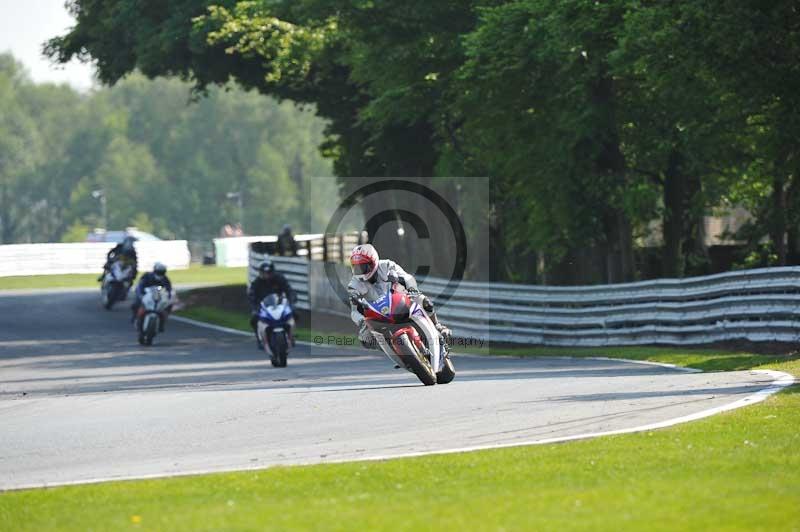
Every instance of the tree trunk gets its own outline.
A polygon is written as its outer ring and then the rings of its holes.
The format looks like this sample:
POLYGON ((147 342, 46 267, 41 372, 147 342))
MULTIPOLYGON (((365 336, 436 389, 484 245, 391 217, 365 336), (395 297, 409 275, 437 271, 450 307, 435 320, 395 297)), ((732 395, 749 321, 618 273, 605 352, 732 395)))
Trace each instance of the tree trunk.
POLYGON ((684 192, 686 184, 684 175, 681 168, 682 164, 682 156, 677 150, 673 150, 670 154, 664 180, 663 191, 664 214, 662 224, 662 232, 664 245, 663 254, 662 270, 661 274, 665 277, 682 277, 684 270, 683 239, 686 232, 685 223, 686 216, 685 209, 684 192))
POLYGON ((792 174, 786 197, 786 203, 789 214, 787 220, 788 225, 787 236, 787 264, 795 265, 800 264, 800 169, 796 169, 792 174))
MULTIPOLYGON (((624 188, 626 184, 626 166, 624 157, 621 151, 614 110, 614 90, 613 81, 609 75, 598 79, 593 88, 592 96, 593 102, 606 116, 597 133, 602 147, 594 163, 598 175, 607 180, 611 188, 624 188)), ((604 218, 604 230, 608 256, 606 261, 608 265, 607 280, 610 283, 626 282, 634 280, 635 268, 632 243, 632 229, 630 221, 620 206, 608 205, 604 218)))
POLYGON ((772 212, 770 228, 770 237, 773 243, 777 258, 777 265, 784 266, 787 264, 787 246, 786 242, 787 226, 787 214, 786 209, 787 205, 786 198, 785 181, 783 177, 775 177, 773 181, 773 187, 771 199, 772 203, 772 212))

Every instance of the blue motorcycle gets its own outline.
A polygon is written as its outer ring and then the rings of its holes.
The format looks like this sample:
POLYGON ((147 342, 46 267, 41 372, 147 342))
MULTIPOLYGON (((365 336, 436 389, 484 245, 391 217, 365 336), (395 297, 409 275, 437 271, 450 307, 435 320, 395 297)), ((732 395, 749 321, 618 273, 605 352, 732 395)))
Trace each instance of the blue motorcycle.
POLYGON ((292 329, 294 325, 293 311, 286 297, 278 294, 268 294, 259 305, 257 332, 266 352, 270 357, 271 362, 274 367, 286 367, 288 353, 292 339, 292 329))

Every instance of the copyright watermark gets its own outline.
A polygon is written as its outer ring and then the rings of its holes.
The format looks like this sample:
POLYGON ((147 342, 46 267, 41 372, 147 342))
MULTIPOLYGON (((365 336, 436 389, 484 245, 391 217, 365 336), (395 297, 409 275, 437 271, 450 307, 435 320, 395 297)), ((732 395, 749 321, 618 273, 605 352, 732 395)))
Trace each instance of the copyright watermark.
MULTIPOLYGON (((489 281, 491 264, 489 227, 494 215, 490 202, 489 180, 485 178, 383 178, 360 177, 356 178, 340 178, 336 181, 340 199, 328 205, 324 234, 329 235, 358 233, 365 236, 376 249, 381 259, 391 259, 416 279, 419 290, 431 300, 441 321, 447 326, 449 306, 453 306, 453 313, 459 312, 460 291, 470 292, 469 284, 463 285, 464 280, 489 281)), ((352 276, 348 261, 353 244, 341 247, 341 263, 330 262, 314 267, 318 276, 314 286, 317 309, 350 310, 348 286, 352 276)), ((482 328, 476 316, 465 333, 472 334, 482 328)), ((317 189, 330 189, 330 184, 320 183, 317 189)), ((467 345, 474 345, 478 340, 472 337, 467 345)))
MULTIPOLYGON (((358 338, 350 336, 334 335, 315 335, 313 338, 313 343, 318 346, 336 346, 341 347, 358 346, 363 344, 358 338)), ((472 347, 483 348, 487 343, 484 338, 474 337, 453 337, 446 343, 450 348, 467 347, 472 347)), ((378 348, 377 341, 373 340, 366 342, 367 346, 374 348, 378 348)))

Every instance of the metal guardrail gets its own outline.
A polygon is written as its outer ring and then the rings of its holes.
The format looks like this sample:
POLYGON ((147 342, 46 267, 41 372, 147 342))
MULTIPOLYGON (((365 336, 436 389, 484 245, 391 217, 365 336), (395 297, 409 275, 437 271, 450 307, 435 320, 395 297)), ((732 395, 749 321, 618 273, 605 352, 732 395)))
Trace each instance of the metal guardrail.
MULTIPOLYGON (((429 278, 420 281, 420 289, 434 299, 441 319, 460 337, 473 337, 493 341, 556 346, 595 346, 664 344, 693 345, 732 340, 800 342, 800 266, 739 271, 685 279, 667 279, 624 284, 581 287, 553 287, 496 283, 460 282, 449 299, 442 297, 448 280, 429 278)), ((287 274, 306 308, 313 306, 314 295, 309 293, 309 276, 309 271, 319 272, 322 268, 309 268, 306 259, 272 257, 278 270, 287 274)), ((251 275, 264 256, 251 252, 251 275)), ((326 311, 331 306, 327 303, 317 310, 326 311)))
MULTIPOLYGON (((274 254, 278 239, 277 235, 267 235, 265 236, 251 236, 216 238, 213 242, 215 253, 215 261, 218 266, 234 267, 247 266, 249 259, 250 245, 254 243, 259 246, 258 252, 274 254)), ((356 235, 333 235, 325 238, 323 234, 301 234, 294 237, 297 248, 297 255, 312 260, 323 260, 337 250, 333 242, 337 237, 345 246, 355 241, 350 247, 354 246, 358 239, 356 235)))
POLYGON ((310 310, 309 285, 308 281, 309 273, 308 260, 304 258, 292 257, 273 257, 266 254, 256 253, 251 250, 249 256, 248 279, 248 286, 258 274, 257 268, 265 259, 269 257, 275 265, 277 271, 285 275, 291 285, 293 290, 297 293, 298 299, 295 305, 298 309, 310 310))

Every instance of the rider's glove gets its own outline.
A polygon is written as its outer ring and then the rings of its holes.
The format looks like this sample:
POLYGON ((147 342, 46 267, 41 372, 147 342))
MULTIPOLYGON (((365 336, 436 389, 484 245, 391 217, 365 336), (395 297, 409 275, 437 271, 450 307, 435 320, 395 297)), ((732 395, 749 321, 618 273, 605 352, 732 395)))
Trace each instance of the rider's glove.
POLYGON ((351 296, 350 301, 351 299, 351 303, 355 308, 359 314, 364 315, 364 307, 361 298, 355 296, 351 296))
MULTIPOLYGON (((358 337, 362 344, 368 344, 374 342, 374 337, 373 339, 372 334, 368 328, 365 320, 362 320, 359 325, 358 337)), ((368 345, 363 345, 366 347, 368 345)))
POLYGON ((387 273, 387 281, 394 284, 395 283, 399 283, 399 279, 396 273, 390 271, 390 272, 387 273))

